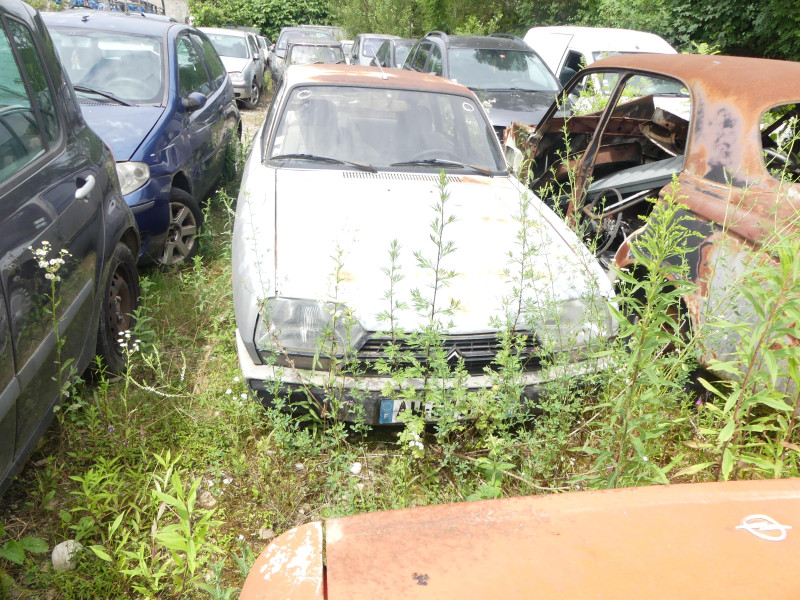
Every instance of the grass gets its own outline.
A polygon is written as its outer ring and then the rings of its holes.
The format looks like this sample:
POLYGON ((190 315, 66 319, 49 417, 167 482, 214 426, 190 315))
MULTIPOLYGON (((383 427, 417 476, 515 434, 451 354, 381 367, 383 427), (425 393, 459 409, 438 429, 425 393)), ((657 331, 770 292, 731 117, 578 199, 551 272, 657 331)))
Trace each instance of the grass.
MULTIPOLYGON (((42 539, 50 548, 65 539, 78 539, 84 546, 75 570, 56 572, 49 567, 49 555, 29 550, 20 563, 0 557, 0 594, 16 598, 235 598, 253 559, 272 536, 304 522, 355 513, 446 502, 612 486, 721 479, 714 467, 728 455, 744 461, 740 477, 775 476, 757 450, 764 445, 780 460, 779 476, 797 475, 797 404, 774 392, 768 400, 783 418, 769 418, 768 405, 748 405, 747 417, 730 413, 727 399, 770 384, 762 379, 733 387, 731 396, 716 386, 717 403, 691 395, 684 387, 691 362, 691 340, 680 348, 663 323, 677 286, 653 275, 642 290, 632 278, 623 298, 637 299, 640 318, 624 325, 620 339, 596 351, 615 366, 608 372, 558 386, 543 397, 538 418, 480 418, 473 421, 448 420, 433 428, 413 421, 405 431, 353 429, 336 420, 315 425, 263 407, 250 399, 238 375, 231 290, 230 249, 234 187, 221 190, 210 200, 200 253, 192 263, 170 271, 146 270, 142 273, 143 300, 136 331, 132 332, 131 368, 127 376, 113 378, 95 370, 90 382, 79 384, 37 450, 2 500, 0 544, 23 539, 42 539), (750 424, 766 423, 774 429, 755 435, 750 424)), ((791 247, 778 254, 786 264, 774 285, 797 304, 797 252, 791 247)), ((660 228, 655 226, 649 252, 655 255, 664 240, 679 239, 666 213, 660 228)), ((514 339, 509 336, 501 369, 514 370, 514 339)), ((468 398, 478 407, 490 397, 468 398)), ((423 307, 434 316, 437 307, 429 302, 423 307)), ((435 331, 428 347, 435 353, 435 331)), ((785 364, 796 369, 796 357, 785 364)))

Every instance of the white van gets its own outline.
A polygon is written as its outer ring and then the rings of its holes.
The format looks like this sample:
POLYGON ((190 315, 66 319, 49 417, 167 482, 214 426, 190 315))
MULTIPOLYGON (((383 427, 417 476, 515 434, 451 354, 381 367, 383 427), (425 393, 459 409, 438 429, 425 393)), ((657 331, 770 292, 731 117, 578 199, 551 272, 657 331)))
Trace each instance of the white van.
POLYGON ((606 56, 625 53, 648 53, 677 54, 676 50, 661 37, 652 33, 622 29, 569 26, 532 27, 524 37, 524 41, 539 54, 547 65, 559 79, 563 85, 579 70, 606 56))

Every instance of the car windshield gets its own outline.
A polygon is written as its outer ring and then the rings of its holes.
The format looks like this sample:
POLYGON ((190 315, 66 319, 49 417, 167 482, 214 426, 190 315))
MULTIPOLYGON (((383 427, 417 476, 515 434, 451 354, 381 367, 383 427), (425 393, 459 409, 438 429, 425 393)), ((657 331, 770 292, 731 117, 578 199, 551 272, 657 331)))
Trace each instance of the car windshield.
POLYGON ((50 32, 62 62, 78 94, 83 97, 90 96, 97 102, 118 102, 124 104, 161 104, 164 95, 165 77, 163 40, 158 37, 122 33, 118 31, 101 31, 82 28, 50 27, 50 32))
POLYGON ((557 92, 560 87, 556 79, 549 71, 537 54, 531 51, 516 50, 452 48, 448 53, 450 73, 450 78, 468 87, 475 89, 519 89, 531 91, 557 92))
POLYGON ((244 37, 238 36, 205 32, 219 55, 234 58, 248 58, 248 53, 246 41, 244 37))
POLYGON ((362 54, 365 56, 375 56, 378 50, 385 40, 384 38, 367 38, 364 40, 362 54))
POLYGON ((320 85, 299 87, 292 90, 281 113, 268 158, 276 160, 302 160, 305 167, 317 160, 316 166, 331 166, 331 160, 368 165, 372 168, 432 169, 468 168, 494 172, 505 171, 505 163, 497 148, 493 130, 482 112, 469 97, 452 94, 383 88, 320 85))
POLYGON ((281 34, 275 48, 279 50, 286 50, 289 39, 298 37, 302 37, 322 39, 333 39, 331 35, 324 31, 319 31, 307 29, 296 29, 285 31, 281 34))
POLYGON ((410 51, 414 44, 402 45, 398 44, 395 48, 395 64, 399 67, 403 65, 410 51))
POLYGON ((322 46, 310 45, 293 45, 290 50, 289 59, 289 64, 309 64, 322 63, 331 64, 344 63, 345 61, 341 47, 322 46))

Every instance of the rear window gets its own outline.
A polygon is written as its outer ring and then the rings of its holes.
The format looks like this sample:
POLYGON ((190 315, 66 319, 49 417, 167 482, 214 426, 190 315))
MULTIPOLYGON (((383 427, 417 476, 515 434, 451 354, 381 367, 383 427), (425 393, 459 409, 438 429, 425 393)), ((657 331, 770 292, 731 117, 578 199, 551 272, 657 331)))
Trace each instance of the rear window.
POLYGON ((561 87, 536 53, 531 51, 488 49, 450 49, 448 54, 450 71, 450 78, 470 88, 487 90, 494 89, 518 89, 528 91, 542 91, 555 93, 561 87))
POLYGON ((761 135, 762 151, 765 166, 772 176, 783 181, 800 182, 800 104, 795 104, 776 106, 767 111, 762 118, 762 131, 761 135))

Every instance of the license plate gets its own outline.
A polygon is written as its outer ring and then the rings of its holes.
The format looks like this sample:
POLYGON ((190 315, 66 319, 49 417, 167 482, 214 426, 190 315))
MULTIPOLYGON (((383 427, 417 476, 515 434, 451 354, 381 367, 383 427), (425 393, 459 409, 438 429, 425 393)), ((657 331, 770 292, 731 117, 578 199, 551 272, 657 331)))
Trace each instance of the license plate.
POLYGON ((407 411, 411 411, 412 414, 417 414, 424 415, 426 420, 431 420, 431 412, 432 406, 421 401, 397 400, 381 400, 379 419, 379 423, 386 424, 402 422, 402 415, 407 411))

